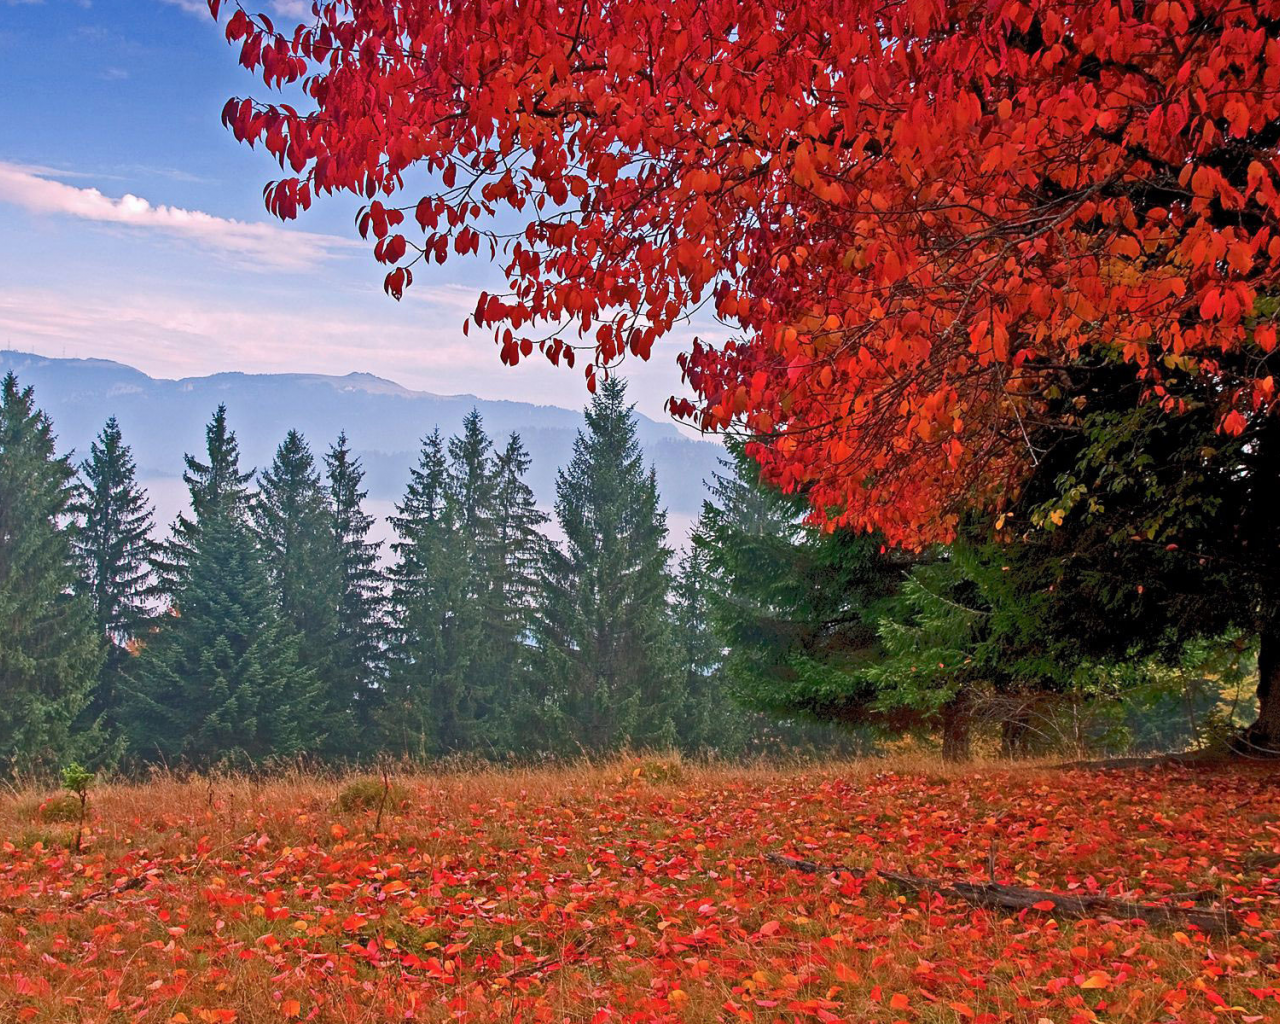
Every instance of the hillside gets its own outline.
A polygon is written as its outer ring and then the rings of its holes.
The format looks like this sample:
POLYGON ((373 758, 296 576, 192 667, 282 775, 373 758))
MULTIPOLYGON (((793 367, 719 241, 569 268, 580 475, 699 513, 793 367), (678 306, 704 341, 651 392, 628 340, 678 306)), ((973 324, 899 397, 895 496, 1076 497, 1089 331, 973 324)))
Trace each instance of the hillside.
MULTIPOLYGON (((512 431, 520 432, 533 458, 529 480, 543 506, 552 505, 556 469, 567 461, 581 418, 580 411, 550 406, 414 391, 368 373, 346 375, 225 373, 174 380, 153 378, 135 368, 109 360, 52 358, 0 349, 0 375, 12 368, 23 384, 35 385, 38 404, 52 417, 61 449, 83 453, 108 416, 117 415, 145 482, 155 497, 162 522, 169 518, 183 498, 180 480, 183 453, 202 446, 204 426, 216 405, 225 402, 246 466, 264 467, 288 428, 301 429, 318 455, 342 429, 366 465, 372 510, 382 515, 403 491, 422 436, 438 425, 446 434, 454 432, 469 409, 478 409, 491 436, 498 442, 512 431)), ((661 493, 676 531, 698 513, 704 493, 703 482, 716 467, 719 445, 685 437, 673 425, 638 416, 641 441, 657 472, 661 493)))

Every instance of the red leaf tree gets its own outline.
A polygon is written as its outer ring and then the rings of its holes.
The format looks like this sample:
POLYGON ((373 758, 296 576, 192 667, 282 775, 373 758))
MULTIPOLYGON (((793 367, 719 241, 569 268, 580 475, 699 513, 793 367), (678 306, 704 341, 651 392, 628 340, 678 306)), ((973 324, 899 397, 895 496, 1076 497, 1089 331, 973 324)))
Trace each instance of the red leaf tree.
POLYGON ((311 22, 287 31, 235 8, 225 31, 266 85, 300 93, 304 103, 230 101, 223 118, 240 141, 263 144, 292 175, 266 188, 268 209, 291 219, 321 193, 346 190, 370 200, 358 221, 398 298, 417 264, 481 251, 502 263, 510 291, 479 296, 473 322, 492 331, 507 364, 534 352, 573 365, 575 350, 588 349, 586 373, 640 356, 696 306, 711 302, 734 340, 696 343, 680 360, 698 401, 672 400, 673 411, 710 430, 737 425, 763 438, 752 450, 773 482, 810 491, 816 517, 912 544, 950 536, 961 504, 1000 508, 1031 467, 1025 438, 1061 368, 1089 346, 1126 361, 1172 415, 1181 399, 1162 379, 1166 368, 1219 378, 1221 430, 1240 431, 1247 417, 1271 409, 1275 391, 1263 358, 1276 344, 1276 322, 1255 312, 1280 269, 1280 2, 1276 0, 901 0, 765 0, 330 0, 315 3, 311 22), (1256 371, 1224 368, 1223 355, 1256 350, 1256 371))

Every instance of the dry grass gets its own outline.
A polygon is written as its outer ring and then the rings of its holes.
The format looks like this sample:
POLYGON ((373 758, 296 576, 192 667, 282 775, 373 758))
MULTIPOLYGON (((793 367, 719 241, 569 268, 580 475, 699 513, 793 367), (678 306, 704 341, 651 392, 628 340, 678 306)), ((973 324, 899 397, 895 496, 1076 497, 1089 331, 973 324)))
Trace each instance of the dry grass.
POLYGON ((476 768, 392 774, 396 789, 377 836, 370 801, 341 801, 362 780, 291 772, 269 780, 235 776, 105 784, 93 790, 84 854, 67 852, 68 829, 39 819, 43 792, 22 791, 0 800, 0 1019, 56 1022, 224 1022, 441 1020, 580 1021, 845 1020, 950 1024, 1012 1022, 1271 1020, 1280 1012, 1274 928, 1280 903, 1276 879, 1246 866, 1250 856, 1280 850, 1280 794, 1265 769, 1156 769, 1133 772, 1058 772, 1046 766, 946 766, 923 758, 816 765, 726 767, 648 756, 552 769, 476 768), (1155 901, 1193 888, 1211 890, 1250 922, 1242 935, 1226 940, 1156 932, 1131 922, 1059 921, 1038 911, 1010 917, 938 899, 903 896, 882 882, 803 876, 765 863, 762 853, 786 848, 810 859, 963 878, 983 877, 994 846, 999 879, 1057 889, 1097 887, 1155 901))

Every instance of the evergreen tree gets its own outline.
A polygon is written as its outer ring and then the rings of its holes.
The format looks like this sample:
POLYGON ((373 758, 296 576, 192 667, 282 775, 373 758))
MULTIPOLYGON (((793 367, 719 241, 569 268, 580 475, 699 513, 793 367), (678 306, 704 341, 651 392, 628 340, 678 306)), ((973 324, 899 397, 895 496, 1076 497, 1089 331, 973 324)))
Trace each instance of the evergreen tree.
POLYGON ((63 760, 73 752, 72 724, 89 704, 102 661, 103 647, 88 598, 76 592, 78 583, 72 547, 72 530, 66 525, 74 497, 74 471, 67 457, 57 457, 51 423, 46 415, 35 408, 32 388, 20 388, 14 373, 8 373, 0 384, 0 624, 0 765, 17 771, 63 760))
POLYGON ((724 670, 737 697, 750 708, 779 716, 801 715, 858 725, 882 724, 886 716, 876 705, 876 688, 866 670, 882 656, 876 629, 887 599, 895 592, 909 563, 899 555, 884 553, 877 537, 846 532, 827 533, 805 526, 805 497, 785 494, 759 482, 758 468, 739 445, 730 445, 732 460, 725 460, 726 473, 716 474, 695 535, 695 544, 706 552, 712 584, 707 588, 708 605, 719 641, 727 650, 724 670))
POLYGON ((354 709, 351 690, 336 670, 339 635, 340 553, 332 535, 329 503, 308 445, 300 433, 291 429, 277 450, 271 466, 259 476, 259 489, 252 507, 253 520, 279 612, 289 630, 299 635, 300 664, 311 670, 322 689, 325 708, 325 732, 330 753, 344 752, 354 741, 354 709))
POLYGON ((868 671, 868 677, 877 687, 875 707, 892 713, 920 713, 922 722, 941 724, 943 756, 950 761, 968 758, 973 711, 981 696, 988 696, 993 683, 988 664, 978 653, 991 631, 992 608, 967 572, 965 562, 946 557, 934 563, 913 568, 881 619, 878 630, 883 656, 868 671))
POLYGON ((338 691, 346 694, 352 710, 357 735, 353 746, 357 752, 375 749, 375 711, 384 679, 387 649, 384 578, 379 566, 380 542, 370 542, 367 538, 375 519, 362 510, 367 492, 361 488, 364 473, 359 460, 352 455, 343 432, 326 455, 330 526, 329 533, 336 548, 338 593, 336 642, 333 654, 333 671, 338 691))
POLYGON ((290 630, 277 611, 268 576, 252 530, 238 509, 226 503, 209 507, 196 519, 181 589, 169 614, 163 616, 132 666, 123 712, 132 748, 141 758, 206 766, 217 763, 258 763, 268 758, 312 749, 319 737, 321 695, 313 674, 299 664, 299 636, 290 630))
POLYGON ((463 564, 452 611, 454 674, 463 690, 468 716, 457 723, 458 732, 452 744, 456 749, 472 749, 492 753, 505 741, 504 728, 509 708, 504 659, 510 652, 499 633, 500 622, 491 615, 502 567, 498 545, 495 462, 490 438, 485 434, 480 415, 474 408, 464 419, 461 432, 450 440, 447 497, 452 507, 453 543, 463 564))
POLYGON ((533 491, 524 478, 532 462, 519 435, 513 432, 494 462, 493 515, 491 574, 485 612, 486 632, 495 674, 510 725, 521 715, 517 707, 526 691, 524 683, 539 591, 540 569, 546 556, 547 541, 541 530, 548 518, 537 506, 533 491))
POLYGON ((565 539, 563 547, 549 547, 543 570, 544 590, 537 628, 539 652, 532 703, 541 716, 544 741, 561 747, 602 750, 628 743, 659 747, 673 742, 679 698, 675 656, 667 618, 669 579, 666 516, 659 503, 655 475, 644 467, 632 408, 625 403, 625 383, 614 377, 603 384, 585 412, 585 429, 578 433, 570 465, 558 474, 556 516, 565 539))
POLYGON ((392 657, 388 677, 385 725, 389 736, 400 749, 422 757, 457 749, 474 713, 461 672, 463 666, 457 614, 466 574, 466 553, 456 539, 456 504, 450 496, 450 475, 445 443, 438 429, 424 440, 418 465, 414 467, 406 494, 390 521, 400 539, 391 545, 397 559, 391 570, 392 657))
POLYGON ((694 543, 681 556, 674 584, 671 615, 680 668, 680 687, 683 705, 676 722, 680 747, 686 750, 713 750, 723 752, 739 749, 749 735, 748 712, 730 698, 723 669, 724 653, 712 624, 710 595, 713 584, 708 551, 694 543))
POLYGON ((155 582, 151 562, 158 549, 152 538, 152 509, 145 492, 137 483, 135 466, 129 446, 124 444, 117 420, 112 416, 90 448, 90 457, 80 467, 81 483, 75 511, 79 525, 73 540, 80 567, 82 588, 92 605, 100 634, 108 639, 107 654, 91 710, 94 718, 104 714, 109 723, 115 720, 117 709, 117 683, 130 655, 126 647, 138 638, 153 615, 151 603, 155 596, 155 582))
POLYGON ((190 454, 184 456, 186 466, 183 477, 190 494, 191 516, 180 512, 172 528, 170 539, 156 565, 165 589, 171 593, 181 587, 184 572, 193 554, 201 522, 225 506, 233 515, 248 502, 247 482, 253 478, 253 469, 242 473, 239 468, 239 450, 235 434, 227 426, 225 405, 219 405, 206 429, 207 463, 190 454))
POLYGON ((251 475, 240 471, 235 436, 227 427, 224 407, 220 406, 207 430, 207 463, 186 455, 192 516, 179 515, 167 552, 166 582, 171 605, 144 643, 130 670, 122 710, 126 734, 135 753, 144 759, 181 760, 201 766, 223 761, 252 762, 313 748, 323 737, 322 694, 314 673, 300 664, 299 636, 281 616, 260 542, 250 523, 247 482, 251 475))

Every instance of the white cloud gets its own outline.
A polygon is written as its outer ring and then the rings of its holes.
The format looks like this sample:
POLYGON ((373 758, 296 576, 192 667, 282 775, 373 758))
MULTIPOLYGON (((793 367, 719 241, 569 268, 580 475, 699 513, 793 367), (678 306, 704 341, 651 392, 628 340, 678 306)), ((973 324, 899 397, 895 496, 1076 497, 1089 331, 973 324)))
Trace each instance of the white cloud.
POLYGON ((269 222, 246 222, 167 205, 154 205, 144 198, 129 194, 114 199, 93 188, 80 188, 54 179, 50 171, 0 161, 0 201, 40 214, 61 215, 175 237, 245 265, 290 270, 303 270, 359 246, 357 242, 332 236, 293 230, 269 222))
MULTIPOLYGON (((88 287, 56 289, 0 287, 0 349, 11 348, 53 356, 114 359, 160 377, 183 377, 226 371, 260 372, 373 373, 410 387, 444 394, 471 393, 487 398, 555 404, 574 409, 584 403, 587 394, 580 369, 555 368, 536 355, 513 368, 501 366, 496 347, 483 331, 464 338, 460 329, 466 306, 474 307, 474 292, 464 286, 444 284, 432 288, 424 280, 409 290, 416 302, 395 304, 378 294, 321 305, 314 295, 293 293, 264 302, 240 297, 231 302, 210 294, 175 293, 142 287, 92 294, 88 287)), ((624 370, 641 411, 658 420, 666 419, 662 402, 673 393, 684 394, 674 354, 688 342, 682 337, 661 344, 649 362, 629 361, 624 370)))
MULTIPOLYGON (((308 20, 312 15, 311 0, 273 0, 265 5, 278 16, 308 20)), ((162 2, 179 8, 190 13, 206 17, 210 14, 207 0, 160 0, 162 2)), ((40 0, 17 0, 17 2, 40 2, 40 0)), ((232 5, 224 4, 224 8, 232 5)), ((12 3, 16 0, 8 0, 12 3)))

